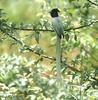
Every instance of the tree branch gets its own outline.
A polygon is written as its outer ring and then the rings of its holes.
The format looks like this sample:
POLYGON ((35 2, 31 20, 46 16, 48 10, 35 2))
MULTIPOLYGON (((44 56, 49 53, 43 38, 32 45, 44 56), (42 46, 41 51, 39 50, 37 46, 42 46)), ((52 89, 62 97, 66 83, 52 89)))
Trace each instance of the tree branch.
POLYGON ((27 45, 25 45, 22 41, 8 33, 6 33, 7 35, 15 41, 19 43, 22 47, 26 47, 26 50, 30 50, 28 51, 33 52, 38 55, 40 56, 40 54, 42 58, 46 58, 51 60, 55 60, 55 58, 54 57, 50 57, 46 55, 41 55, 40 53, 36 52, 33 51, 35 50, 31 50, 33 49, 31 48, 27 45))
MULTIPOLYGON (((19 28, 17 27, 13 29, 17 30, 28 31, 43 31, 43 32, 47 31, 54 32, 54 30, 50 29, 37 29, 25 28, 19 28)), ((11 28, 12 28, 12 27, 11 26, 11 28)))
MULTIPOLYGON (((36 54, 39 56, 42 56, 40 57, 45 58, 50 60, 54 60, 55 62, 56 58, 54 57, 50 57, 46 55, 41 55, 41 54, 37 52, 33 52, 35 51, 31 49, 33 48, 31 48, 27 45, 26 45, 20 40, 11 34, 7 32, 6 31, 6 35, 7 35, 21 46, 24 47, 26 47, 26 51, 27 50, 36 54)), ((71 69, 73 71, 79 72, 80 74, 81 71, 67 64, 67 68, 71 69)), ((5 33, 5 31, 1 29, 2 32, 5 33)))
MULTIPOLYGON (((56 58, 54 57, 50 57, 46 55, 42 55, 37 52, 36 53, 33 49, 32 51, 32 48, 27 45, 26 45, 20 40, 11 34, 7 32, 3 32, 5 31, 1 29, 2 32, 5 33, 11 38, 19 44, 20 46, 25 47, 26 47, 26 50, 30 50, 29 51, 34 53, 42 57, 43 58, 49 59, 52 60, 56 60, 56 58)), ((98 22, 98 20, 94 21, 93 21, 90 23, 89 24, 78 27, 74 28, 65 29, 65 31, 68 31, 75 30, 87 27, 92 25, 98 22)), ((48 30, 42 29, 28 29, 22 28, 24 29, 17 28, 13 28, 16 30, 30 31, 47 31, 54 32, 54 30, 48 29, 50 30, 46 29, 48 30)), ((67 68, 71 69, 73 71, 79 72, 80 74, 81 71, 67 64, 68 67, 67 68)), ((8 27, 11 28, 13 27, 8 27)))
POLYGON ((87 0, 87 1, 96 6, 98 6, 98 4, 94 2, 90 1, 92 0, 87 0))
MULTIPOLYGON (((96 21, 93 21, 88 24, 77 27, 75 27, 69 28, 64 30, 65 32, 73 30, 77 30, 83 28, 88 27, 96 23, 98 23, 98 20, 94 20, 96 21)), ((40 31, 47 32, 45 31, 54 32, 54 30, 50 29, 35 29, 27 28, 29 29, 25 28, 19 28, 17 27, 13 29, 17 30, 28 31, 40 31)), ((11 28, 12 28, 12 27, 11 26, 11 28)))

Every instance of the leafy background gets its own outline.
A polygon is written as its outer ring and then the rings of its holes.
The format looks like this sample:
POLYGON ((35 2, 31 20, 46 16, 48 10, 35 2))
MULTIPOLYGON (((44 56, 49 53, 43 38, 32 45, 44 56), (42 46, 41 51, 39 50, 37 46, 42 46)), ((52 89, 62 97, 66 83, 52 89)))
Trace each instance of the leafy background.
POLYGON ((98 40, 98 12, 97 14, 98 6, 98 0, 58 0, 58 2, 55 0, 0 0, 0 99, 3 100, 97 100, 98 98, 98 40), (56 74, 57 74, 55 64, 55 33, 53 30, 51 23, 51 18, 48 12, 57 5, 61 9, 60 16, 64 26, 65 32, 65 38, 63 39, 61 44, 62 48, 62 67, 61 71, 64 83, 63 89, 61 91, 57 81, 56 74))

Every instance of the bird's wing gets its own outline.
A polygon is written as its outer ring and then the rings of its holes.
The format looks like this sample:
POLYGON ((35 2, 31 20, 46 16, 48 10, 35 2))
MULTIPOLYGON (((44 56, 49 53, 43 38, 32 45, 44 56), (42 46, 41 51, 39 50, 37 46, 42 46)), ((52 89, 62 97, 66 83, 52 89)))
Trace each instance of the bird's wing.
POLYGON ((64 36, 64 31, 62 23, 59 18, 54 18, 52 21, 53 27, 57 34, 60 38, 63 36, 64 36))

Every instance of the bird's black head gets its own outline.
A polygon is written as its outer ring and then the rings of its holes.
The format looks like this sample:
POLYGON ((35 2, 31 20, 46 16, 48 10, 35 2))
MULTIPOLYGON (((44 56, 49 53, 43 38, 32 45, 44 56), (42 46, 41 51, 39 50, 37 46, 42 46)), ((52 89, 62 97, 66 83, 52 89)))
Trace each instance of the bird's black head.
POLYGON ((55 8, 51 10, 50 13, 51 17, 58 17, 58 12, 61 12, 56 8, 55 8))

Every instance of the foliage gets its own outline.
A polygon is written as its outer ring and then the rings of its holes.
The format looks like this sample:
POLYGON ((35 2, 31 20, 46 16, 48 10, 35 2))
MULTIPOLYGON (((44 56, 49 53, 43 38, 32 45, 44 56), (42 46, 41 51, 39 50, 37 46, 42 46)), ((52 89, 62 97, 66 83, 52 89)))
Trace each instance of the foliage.
MULTIPOLYGON (((50 76, 45 75, 45 73, 44 66, 42 65, 38 62, 34 60, 28 59, 24 58, 26 57, 13 55, 9 56, 8 54, 3 54, 5 55, 1 55, 0 58, 1 59, 0 64, 1 68, 0 69, 1 73, 0 74, 0 96, 1 100, 5 99, 7 100, 11 99, 12 100, 16 99, 15 100, 35 100, 35 99, 40 100, 46 99, 49 100, 53 99, 53 98, 58 100, 58 99, 62 98, 63 100, 67 98, 67 100, 77 100, 80 98, 80 94, 84 96, 83 98, 85 98, 82 100, 87 100, 87 98, 97 98, 98 91, 96 90, 95 89, 96 93, 92 90, 93 88, 90 89, 90 91, 87 91, 90 86, 90 85, 94 86, 98 84, 96 80, 93 79, 93 81, 89 80, 85 82, 82 86, 77 85, 73 84, 75 85, 72 84, 74 78, 74 80, 80 79, 80 78, 79 74, 78 77, 74 72, 70 74, 69 73, 70 77, 74 77, 70 80, 65 81, 66 85, 65 89, 59 93, 57 93, 57 83, 55 77, 50 75, 50 76), (84 94, 79 93, 79 88, 83 90, 81 92, 84 94)), ((93 73, 94 72, 90 73, 93 74, 93 73)))
MULTIPOLYGON (((20 2, 20 0, 16 3, 12 0, 8 0, 4 6, 9 9, 5 10, 9 12, 12 10, 7 6, 7 2, 9 4, 10 2, 16 4, 22 4, 23 7, 19 6, 20 11, 16 10, 17 14, 15 15, 10 13, 9 20, 6 15, 2 9, 0 9, 0 42, 2 43, 6 41, 7 45, 12 49, 11 54, 2 54, 0 57, 0 99, 11 100, 48 100, 97 100, 98 96, 98 90, 97 92, 98 84, 98 28, 98 14, 96 13, 98 8, 97 1, 93 2, 89 0, 75 0, 59 0, 59 6, 61 10, 60 16, 63 22, 65 31, 65 38, 63 39, 61 44, 62 48, 62 66, 61 71, 64 83, 63 90, 58 89, 58 85, 56 76, 57 74, 55 66, 55 58, 53 53, 53 56, 47 56, 52 54, 52 52, 47 52, 52 50, 54 53, 55 43, 55 35, 53 35, 54 30, 51 27, 51 19, 47 11, 54 7, 55 3, 51 0, 45 1, 40 3, 36 0, 34 0, 34 6, 38 2, 39 7, 34 10, 30 10, 31 8, 26 9, 25 7, 31 7, 30 1, 24 0, 27 2, 20 2), (27 10, 29 13, 33 12, 33 13, 28 20, 29 16, 24 15, 27 10), (23 20, 19 19, 19 18, 15 20, 15 16, 21 17, 24 16, 23 20), (45 59, 49 60, 49 65, 44 65, 46 61, 45 59), (33 24, 28 24, 26 23, 31 20, 33 20, 33 24), (43 43, 49 44, 47 45, 49 46, 45 48, 43 43), (31 39, 35 39, 35 42, 33 44, 31 39), (34 54, 38 55, 34 59, 34 54), (24 54, 28 53, 29 57, 24 54), (42 41, 41 37, 44 37, 42 41), (48 66, 51 68, 46 67, 48 66), (15 22, 9 22, 14 21, 15 22), (48 41, 49 38, 49 43, 48 41)), ((4 1, 2 0, 1 1, 2 7, 4 1)), ((12 9, 15 10, 17 9, 12 9)))

